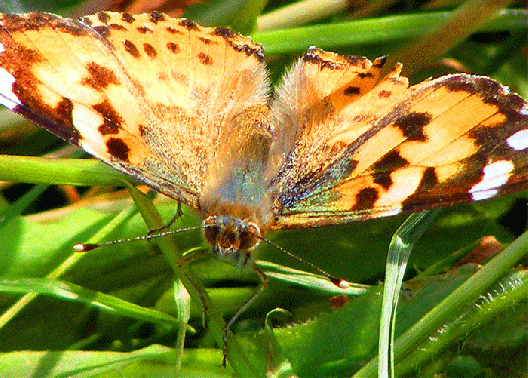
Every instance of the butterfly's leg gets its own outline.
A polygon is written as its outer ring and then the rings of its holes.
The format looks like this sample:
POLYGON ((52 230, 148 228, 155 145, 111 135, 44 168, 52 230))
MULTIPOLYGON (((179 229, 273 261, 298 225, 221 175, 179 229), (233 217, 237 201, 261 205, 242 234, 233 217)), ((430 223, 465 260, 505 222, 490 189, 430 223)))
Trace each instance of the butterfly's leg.
POLYGON ((223 341, 223 360, 222 364, 225 368, 227 359, 227 341, 228 333, 231 327, 241 314, 259 297, 269 284, 269 280, 268 276, 253 263, 253 268, 259 275, 262 281, 262 285, 260 287, 255 293, 244 305, 239 308, 230 320, 229 320, 224 328, 223 341))
POLYGON ((177 212, 170 221, 162 226, 152 229, 149 230, 147 234, 149 236, 158 232, 163 231, 167 229, 177 220, 183 215, 183 212, 181 207, 181 203, 182 202, 178 201, 178 205, 177 212))
MULTIPOLYGON (((207 307, 205 303, 202 291, 198 286, 194 283, 193 278, 186 274, 184 268, 179 271, 185 276, 192 286, 196 292, 200 301, 202 308, 202 324, 206 329, 206 319, 207 307)), ((180 268, 184 265, 188 264, 201 259, 208 256, 206 249, 192 254, 188 256, 184 256, 183 258, 179 259, 177 263, 180 268)))

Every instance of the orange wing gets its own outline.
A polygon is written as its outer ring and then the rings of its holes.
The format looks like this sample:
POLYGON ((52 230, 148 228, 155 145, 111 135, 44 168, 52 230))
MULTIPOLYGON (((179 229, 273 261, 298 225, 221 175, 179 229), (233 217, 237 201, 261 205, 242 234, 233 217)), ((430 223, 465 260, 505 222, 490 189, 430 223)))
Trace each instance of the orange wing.
POLYGON ((380 59, 371 66, 370 62, 351 57, 347 58, 311 49, 293 69, 280 93, 277 118, 291 120, 288 142, 280 142, 281 147, 289 148, 284 167, 272 183, 278 217, 276 228, 291 228, 344 222, 393 215, 405 211, 417 211, 466 201, 487 199, 496 195, 528 187, 528 105, 523 99, 489 78, 465 75, 449 75, 408 88, 406 79, 399 76, 399 66, 387 77, 373 83, 367 79, 375 78, 380 59), (366 70, 355 73, 358 60, 366 70), (288 109, 288 103, 294 110, 292 115, 288 109))
POLYGON ((198 195, 203 183, 203 176, 219 147, 219 138, 229 121, 247 106, 266 104, 268 91, 261 46, 224 28, 202 28, 187 20, 171 18, 161 13, 134 15, 108 12, 86 17, 76 21, 48 14, 0 15, 0 103, 14 111, 33 120, 64 139, 79 146, 114 167, 168 195, 198 208, 198 195))

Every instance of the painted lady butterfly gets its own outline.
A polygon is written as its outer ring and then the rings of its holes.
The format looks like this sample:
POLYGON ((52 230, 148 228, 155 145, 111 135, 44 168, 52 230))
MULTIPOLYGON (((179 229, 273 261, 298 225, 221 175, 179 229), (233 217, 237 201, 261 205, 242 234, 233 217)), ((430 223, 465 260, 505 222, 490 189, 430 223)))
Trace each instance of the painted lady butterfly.
POLYGON ((105 12, 74 21, 49 14, 0 15, 0 103, 74 144, 126 174, 179 201, 192 206, 204 216, 204 235, 216 256, 236 266, 258 269, 251 262, 250 253, 266 231, 334 224, 418 211, 465 201, 478 201, 528 187, 528 102, 490 78, 461 74, 445 76, 409 87, 407 79, 400 76, 401 66, 397 64, 388 76, 380 78, 384 57, 371 61, 358 56, 342 56, 311 47, 288 72, 271 100, 262 46, 225 28, 206 28, 184 19, 173 19, 161 13, 137 15, 105 12))

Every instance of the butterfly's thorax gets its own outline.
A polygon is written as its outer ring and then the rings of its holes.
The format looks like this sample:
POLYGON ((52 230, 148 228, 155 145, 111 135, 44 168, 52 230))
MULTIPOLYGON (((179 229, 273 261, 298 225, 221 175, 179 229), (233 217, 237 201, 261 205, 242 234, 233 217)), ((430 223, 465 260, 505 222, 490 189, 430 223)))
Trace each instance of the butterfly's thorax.
MULTIPOLYGON (((203 194, 199 200, 202 212, 206 215, 205 222, 209 227, 204 229, 206 239, 213 247, 216 253, 221 255, 235 253, 240 250, 249 250, 257 244, 259 238, 255 237, 268 228, 274 221, 274 217, 271 200, 267 190, 268 186, 264 178, 264 173, 267 165, 271 136, 268 121, 269 108, 265 106, 253 106, 245 110, 234 118, 219 142, 222 147, 218 149, 204 182, 203 194)), ((236 259, 235 265, 244 265, 246 262, 236 259)), ((231 256, 224 256, 228 260, 233 260, 231 256)))

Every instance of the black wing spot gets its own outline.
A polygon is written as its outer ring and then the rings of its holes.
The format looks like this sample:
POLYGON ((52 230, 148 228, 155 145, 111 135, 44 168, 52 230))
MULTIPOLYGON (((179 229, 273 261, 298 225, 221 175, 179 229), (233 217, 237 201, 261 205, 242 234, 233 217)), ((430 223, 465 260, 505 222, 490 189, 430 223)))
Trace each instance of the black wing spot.
POLYGON ((109 154, 119 160, 123 161, 128 162, 130 149, 126 143, 122 139, 116 138, 110 138, 106 143, 107 149, 109 154))
POLYGON ((356 202, 351 210, 356 211, 372 209, 375 203, 379 197, 378 190, 372 187, 368 187, 361 190, 356 196, 356 202))
POLYGON ((128 40, 125 40, 124 43, 125 51, 126 51, 134 57, 137 58, 141 57, 138 49, 134 43, 128 40))
POLYGON ((423 129, 426 125, 430 123, 432 119, 432 115, 428 113, 424 112, 413 112, 411 113, 405 114, 396 119, 394 123, 402 132, 405 137, 409 140, 416 141, 426 141, 428 137, 424 134, 423 129))

